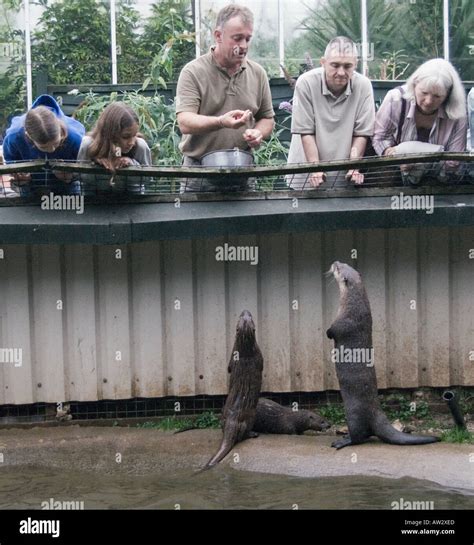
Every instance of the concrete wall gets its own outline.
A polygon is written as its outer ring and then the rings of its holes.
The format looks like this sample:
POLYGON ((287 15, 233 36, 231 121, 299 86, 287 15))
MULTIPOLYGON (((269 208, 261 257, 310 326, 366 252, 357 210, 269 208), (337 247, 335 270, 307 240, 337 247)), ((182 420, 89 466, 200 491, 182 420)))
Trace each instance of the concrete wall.
POLYGON ((153 242, 119 246, 39 246, 3 245, 0 255, 0 348, 22 348, 22 366, 9 362, 0 363, 0 404, 153 397, 227 393, 227 369, 237 318, 242 308, 250 309, 257 323, 257 337, 265 358, 263 391, 281 392, 338 389, 334 366, 330 360, 331 343, 324 335, 336 314, 338 299, 337 285, 323 275, 334 259, 351 263, 351 250, 357 250, 357 266, 363 276, 373 313, 375 357, 379 388, 429 386, 474 385, 474 362, 469 360, 469 352, 474 350, 474 259, 469 259, 469 249, 474 248, 474 227, 342 231, 153 242), (259 264, 215 261, 215 248, 227 242, 232 245, 258 245, 259 264), (416 302, 416 309, 410 309, 411 301, 416 302))

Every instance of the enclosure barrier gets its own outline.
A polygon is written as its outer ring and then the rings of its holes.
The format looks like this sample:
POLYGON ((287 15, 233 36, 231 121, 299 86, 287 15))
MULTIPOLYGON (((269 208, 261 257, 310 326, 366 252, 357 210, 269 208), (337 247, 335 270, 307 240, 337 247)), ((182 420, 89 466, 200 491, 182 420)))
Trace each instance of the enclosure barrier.
MULTIPOLYGON (((0 345, 2 357, 20 355, 0 365, 0 405, 156 398, 189 398, 195 396, 223 396, 227 391, 227 362, 233 346, 236 320, 244 307, 251 311, 256 323, 258 341, 266 360, 261 390, 273 394, 338 391, 338 382, 330 356, 332 345, 325 333, 337 313, 339 298, 335 282, 325 281, 324 274, 335 260, 350 263, 362 273, 372 309, 375 363, 379 388, 445 388, 474 386, 474 368, 471 361, 474 318, 473 268, 474 264, 474 185, 472 181, 472 157, 465 153, 367 159, 310 165, 285 165, 226 172, 231 179, 256 179, 255 191, 179 193, 182 179, 222 178, 222 171, 173 167, 145 167, 126 170, 127 175, 144 183, 144 193, 110 189, 102 194, 86 194, 84 211, 44 208, 37 197, 0 198, 0 345), (399 170, 399 164, 437 165, 448 160, 460 161, 464 177, 454 182, 437 175, 421 187, 399 186, 403 181, 383 178, 384 185, 374 184, 336 186, 329 181, 316 190, 288 189, 287 180, 316 170, 345 173, 352 168, 399 170), (432 210, 392 206, 402 196, 430 197, 432 210), (240 259, 232 259, 231 249, 240 251, 240 259)), ((1 166, 0 174, 58 169, 101 177, 109 183, 112 174, 88 164, 41 162, 1 166)))
MULTIPOLYGON (((468 153, 441 152, 429 154, 415 154, 393 157, 372 157, 363 159, 322 162, 316 165, 307 163, 231 168, 152 166, 129 167, 113 173, 89 162, 59 161, 40 161, 20 162, 0 165, 1 195, 10 198, 1 200, 0 204, 16 205, 20 193, 27 187, 34 188, 34 195, 28 194, 23 196, 32 197, 46 193, 51 189, 50 182, 54 171, 72 173, 78 187, 75 193, 87 196, 117 196, 121 193, 128 197, 189 195, 192 183, 192 193, 232 193, 249 198, 261 198, 261 193, 276 192, 291 192, 292 196, 307 196, 307 189, 312 189, 309 179, 311 172, 324 172, 327 181, 310 195, 328 196, 331 190, 343 191, 344 195, 361 193, 364 189, 391 187, 406 185, 422 190, 426 187, 465 185, 474 183, 473 156, 468 153), (8 178, 16 173, 30 173, 41 178, 41 182, 21 186, 8 178), (358 186, 347 182, 346 173, 353 169, 358 169, 365 175, 364 185, 358 186), (403 180, 406 175, 400 172, 400 165, 415 165, 411 177, 411 184, 403 180), (452 172, 444 167, 448 162, 455 162, 459 165, 452 172), (418 181, 422 175, 423 181, 418 181)), ((20 198, 23 203, 30 199, 20 198)))

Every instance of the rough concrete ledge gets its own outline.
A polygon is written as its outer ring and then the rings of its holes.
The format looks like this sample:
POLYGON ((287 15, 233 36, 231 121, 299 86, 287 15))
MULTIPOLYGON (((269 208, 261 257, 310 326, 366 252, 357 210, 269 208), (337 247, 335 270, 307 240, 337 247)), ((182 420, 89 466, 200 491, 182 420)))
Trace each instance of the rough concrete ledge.
MULTIPOLYGON (((189 469, 191 473, 203 466, 219 447, 222 435, 220 430, 193 430, 178 434, 159 430, 124 428, 101 428, 71 426, 62 428, 44 428, 0 430, 0 451, 4 455, 0 467, 28 465, 111 474, 147 475, 189 469), (116 463, 116 453, 122 454, 121 464, 116 463)), ((305 477, 353 476, 360 475, 393 478, 408 477, 427 480, 449 488, 462 490, 468 494, 474 494, 474 445, 441 443, 417 446, 398 446, 383 444, 375 438, 369 443, 336 451, 330 445, 335 436, 319 434, 298 436, 266 435, 240 443, 222 463, 239 470, 305 477), (236 452, 240 461, 234 462, 236 452)))

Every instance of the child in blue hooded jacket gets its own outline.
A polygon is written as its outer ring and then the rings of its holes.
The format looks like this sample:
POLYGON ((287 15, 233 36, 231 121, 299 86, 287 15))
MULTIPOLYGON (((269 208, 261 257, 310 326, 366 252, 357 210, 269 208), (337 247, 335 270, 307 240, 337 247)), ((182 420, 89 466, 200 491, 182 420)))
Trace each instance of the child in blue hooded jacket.
MULTIPOLYGON (((54 98, 48 95, 41 95, 34 102, 31 109, 25 114, 13 118, 11 125, 7 130, 3 145, 3 155, 6 163, 39 159, 53 160, 76 160, 85 130, 83 125, 78 121, 65 115, 54 98)), ((58 171, 46 171, 35 173, 19 173, 14 176, 19 187, 21 196, 29 196, 34 188, 38 186, 46 186, 56 194, 76 194, 80 192, 79 182, 72 180, 72 174, 58 171)))

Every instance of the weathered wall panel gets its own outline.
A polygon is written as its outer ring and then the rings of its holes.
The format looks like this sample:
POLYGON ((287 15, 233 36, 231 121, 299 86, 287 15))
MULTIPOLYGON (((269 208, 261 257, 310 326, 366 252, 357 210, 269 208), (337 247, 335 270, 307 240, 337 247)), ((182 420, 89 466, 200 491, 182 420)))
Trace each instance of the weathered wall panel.
POLYGON ((322 234, 315 233, 310 236, 298 234, 290 235, 289 253, 290 251, 290 291, 291 305, 290 309, 291 322, 291 391, 304 391, 308 383, 314 384, 314 390, 325 390, 325 384, 323 343, 317 341, 324 338, 327 328, 323 318, 323 285, 325 281, 321 273, 322 234))
POLYGON ((0 348, 22 348, 22 367, 6 362, 0 363, 0 404, 215 394, 226 394, 228 378, 227 365, 232 348, 238 316, 243 309, 251 310, 257 326, 257 337, 265 358, 263 391, 320 391, 339 388, 331 355, 332 343, 325 335, 338 310, 338 285, 324 274, 334 260, 355 264, 362 273, 372 308, 375 364, 380 388, 429 386, 474 385, 474 366, 469 358, 474 348, 474 261, 468 254, 474 247, 474 228, 369 230, 259 236, 234 236, 186 241, 153 242, 123 246, 4 246, 0 267, 0 348), (216 260, 216 247, 231 246, 258 246, 258 263, 216 260))
POLYGON ((65 303, 64 312, 66 319, 65 339, 66 352, 65 377, 66 399, 84 401, 97 396, 98 366, 97 354, 95 298, 96 293, 94 279, 94 247, 83 245, 65 247, 64 265, 65 275, 63 287, 65 294, 65 303))
POLYGON ((164 251, 164 272, 165 278, 164 287, 165 309, 166 361, 166 378, 165 395, 181 396, 194 395, 196 390, 195 379, 195 337, 194 320, 200 318, 195 315, 193 291, 193 260, 192 241, 164 241, 163 245, 164 251))
POLYGON ((45 400, 51 402, 65 398, 65 356, 63 348, 63 315, 65 311, 61 283, 61 254, 62 248, 57 246, 38 246, 31 247, 31 278, 30 321, 32 317, 32 336, 31 343, 32 357, 31 361, 34 371, 34 380, 33 386, 37 400, 45 400))
POLYGON ((31 403, 37 401, 34 367, 32 363, 31 329, 30 318, 30 294, 28 278, 27 247, 23 245, 7 245, 3 248, 3 257, 0 261, 0 280, 2 289, 0 290, 1 340, 1 348, 22 349, 21 367, 13 363, 1 363, 0 384, 1 391, 0 403, 5 404, 15 403, 20 404, 31 403))
POLYGON ((164 306, 162 287, 161 246, 159 242, 148 242, 132 245, 130 249, 130 256, 129 269, 131 277, 131 345, 132 379, 132 397, 161 397, 165 395, 165 386, 164 368, 162 364, 164 351, 162 310, 164 306))

